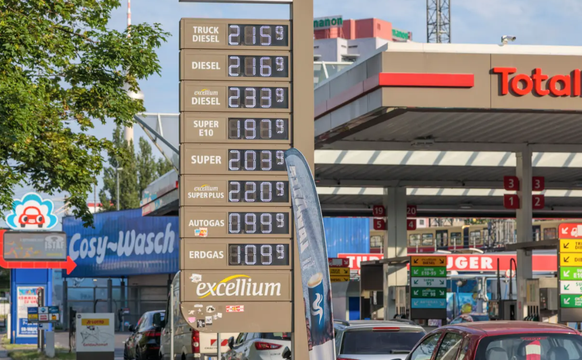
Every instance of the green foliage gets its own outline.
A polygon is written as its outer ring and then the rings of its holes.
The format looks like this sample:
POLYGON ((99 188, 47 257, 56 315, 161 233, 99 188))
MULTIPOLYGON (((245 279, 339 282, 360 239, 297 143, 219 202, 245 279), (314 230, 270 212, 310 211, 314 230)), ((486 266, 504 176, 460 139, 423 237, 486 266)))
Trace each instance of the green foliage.
POLYGON ((103 180, 104 186, 100 193, 100 200, 103 205, 103 211, 115 210, 117 201, 117 177, 116 168, 123 168, 119 171, 120 195, 120 210, 138 208, 140 204, 141 195, 147 186, 173 168, 172 164, 164 158, 156 160, 152 152, 152 148, 148 140, 144 138, 139 138, 139 151, 136 156, 133 143, 129 144, 124 138, 123 129, 118 126, 113 133, 113 144, 115 151, 109 158, 110 167, 105 168, 103 180))
POLYGON ((92 216, 86 204, 87 196, 102 169, 102 151, 114 152, 114 147, 109 140, 96 138, 91 133, 94 121, 105 123, 106 119, 113 119, 117 125, 132 124, 134 114, 145 111, 142 100, 132 100, 123 88, 126 83, 132 91, 138 91, 138 81, 160 72, 161 68, 155 51, 168 35, 158 25, 139 24, 131 26, 131 38, 126 33, 108 29, 107 25, 112 10, 120 5, 120 0, 0 0, 0 178, 0 213, 6 213, 11 207, 15 187, 30 185, 37 191, 51 195, 58 192, 69 193, 68 201, 75 216, 82 218, 86 225, 92 224, 92 216), (80 127, 80 132, 73 131, 69 126, 73 121, 80 127))
POLYGON ((175 169, 173 165, 170 161, 165 158, 159 158, 157 162, 157 171, 159 176, 161 176, 175 169))

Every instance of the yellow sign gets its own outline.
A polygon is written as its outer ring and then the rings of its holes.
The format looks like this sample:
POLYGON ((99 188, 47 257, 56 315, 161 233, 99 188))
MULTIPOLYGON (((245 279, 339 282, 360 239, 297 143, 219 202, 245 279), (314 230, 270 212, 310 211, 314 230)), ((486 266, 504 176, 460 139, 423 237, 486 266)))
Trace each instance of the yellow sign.
POLYGON ((350 274, 350 268, 348 267, 331 267, 329 268, 330 276, 338 275, 343 276, 349 276, 350 274))
POLYGON ((561 239, 560 242, 560 252, 565 253, 582 253, 582 238, 581 240, 571 239, 561 239))
POLYGON ((411 256, 410 265, 412 267, 424 266, 425 267, 446 267, 447 263, 447 259, 446 256, 411 256))
POLYGON ((330 276, 331 283, 332 282, 348 282, 350 280, 350 276, 349 275, 347 276, 330 276))
POLYGON ((560 266, 571 267, 582 267, 582 254, 580 253, 566 253, 562 252, 561 254, 560 252, 560 266))
POLYGON ((109 319, 82 319, 82 325, 85 326, 108 326, 109 324, 109 319))

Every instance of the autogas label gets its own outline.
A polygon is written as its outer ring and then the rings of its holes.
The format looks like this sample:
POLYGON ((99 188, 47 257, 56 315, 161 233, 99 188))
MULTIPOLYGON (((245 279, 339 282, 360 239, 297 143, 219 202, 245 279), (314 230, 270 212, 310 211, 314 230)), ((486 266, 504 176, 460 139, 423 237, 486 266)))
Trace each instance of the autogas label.
POLYGON ((442 288, 446 288, 446 279, 436 278, 412 278, 410 283, 412 288, 419 287, 427 287, 442 288))
POLYGON ((445 267, 411 267, 411 272, 410 270, 411 277, 446 277, 447 275, 447 271, 445 267))

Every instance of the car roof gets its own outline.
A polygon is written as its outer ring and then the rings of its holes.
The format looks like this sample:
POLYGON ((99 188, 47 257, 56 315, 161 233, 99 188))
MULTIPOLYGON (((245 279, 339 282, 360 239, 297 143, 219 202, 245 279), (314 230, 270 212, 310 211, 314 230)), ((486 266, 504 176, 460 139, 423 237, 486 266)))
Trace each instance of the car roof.
POLYGON ((404 328, 414 328, 423 329, 420 325, 414 324, 408 320, 353 320, 351 321, 336 321, 335 324, 349 328, 362 328, 384 326, 388 326, 404 328))
POLYGON ((484 336, 489 336, 506 335, 526 333, 552 333, 575 334, 579 334, 578 331, 561 324, 555 324, 535 322, 525 321, 490 321, 486 322, 474 322, 451 325, 446 325, 440 329, 456 329, 477 335, 484 336))

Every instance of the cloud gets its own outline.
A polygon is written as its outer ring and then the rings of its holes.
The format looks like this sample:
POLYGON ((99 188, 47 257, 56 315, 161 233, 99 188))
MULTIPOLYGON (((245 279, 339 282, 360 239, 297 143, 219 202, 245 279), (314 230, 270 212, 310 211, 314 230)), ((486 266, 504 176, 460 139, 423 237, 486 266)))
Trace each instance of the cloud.
POLYGON ((50 229, 56 226, 59 218, 53 213, 54 209, 54 203, 50 200, 43 200, 37 193, 27 193, 20 200, 15 199, 13 203, 13 209, 7 217, 6 221, 9 227, 19 230, 28 229, 50 229))

